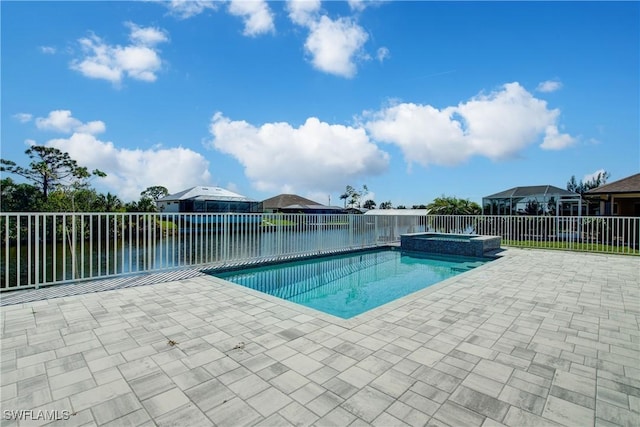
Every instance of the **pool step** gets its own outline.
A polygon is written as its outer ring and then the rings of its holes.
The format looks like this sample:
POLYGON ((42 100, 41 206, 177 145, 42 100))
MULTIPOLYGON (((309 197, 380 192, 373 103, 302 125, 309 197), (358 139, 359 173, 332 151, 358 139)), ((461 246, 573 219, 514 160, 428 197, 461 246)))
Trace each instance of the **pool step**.
POLYGON ((473 263, 468 263, 463 266, 459 267, 451 267, 451 270, 454 271, 464 272, 469 271, 482 265, 484 264, 481 262, 471 262, 473 263))

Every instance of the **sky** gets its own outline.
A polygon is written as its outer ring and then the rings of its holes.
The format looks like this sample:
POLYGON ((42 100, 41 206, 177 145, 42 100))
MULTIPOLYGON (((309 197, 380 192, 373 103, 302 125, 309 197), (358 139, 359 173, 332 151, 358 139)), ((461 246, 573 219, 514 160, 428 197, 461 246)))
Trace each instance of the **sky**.
POLYGON ((25 166, 30 162, 24 151, 33 144, 57 147, 82 165, 108 174, 90 182, 98 191, 115 193, 124 201, 137 200, 146 187, 161 185, 173 193, 198 185, 221 187, 260 201, 283 193, 297 194, 322 204, 343 205, 339 197, 348 185, 369 190, 365 198, 407 206, 426 204, 443 195, 481 202, 482 197, 518 186, 550 184, 564 189, 572 174, 579 180, 607 170, 610 182, 640 172, 640 2, 570 2, 248 1, 170 1, 1 2, 1 157, 25 166))

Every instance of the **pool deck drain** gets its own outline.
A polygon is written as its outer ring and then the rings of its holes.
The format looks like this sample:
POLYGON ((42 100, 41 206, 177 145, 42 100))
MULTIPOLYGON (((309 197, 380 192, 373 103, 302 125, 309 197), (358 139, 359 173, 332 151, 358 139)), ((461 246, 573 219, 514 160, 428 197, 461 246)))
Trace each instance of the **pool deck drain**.
POLYGON ((502 258, 356 317, 343 320, 208 276, 198 276, 162 283, 1 306, 1 395, 3 412, 24 410, 22 421, 3 419, 2 425, 45 425, 47 420, 23 421, 44 410, 71 417, 56 425, 182 425, 186 426, 287 425, 449 425, 453 426, 522 425, 638 425, 640 420, 640 271, 637 257, 536 250, 510 249, 502 253, 502 258))

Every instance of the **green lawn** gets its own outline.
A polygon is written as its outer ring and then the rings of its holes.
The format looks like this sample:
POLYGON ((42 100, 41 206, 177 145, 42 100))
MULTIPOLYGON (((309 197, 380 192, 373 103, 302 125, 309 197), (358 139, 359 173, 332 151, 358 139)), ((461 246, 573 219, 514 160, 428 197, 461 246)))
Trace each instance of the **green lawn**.
POLYGON ((172 221, 160 220, 156 220, 157 224, 158 224, 161 231, 166 234, 172 234, 177 229, 177 225, 173 222, 172 221))
POLYGON ((262 221, 262 226, 294 226, 298 224, 295 222, 283 219, 275 218, 271 218, 268 220, 263 218, 262 221))
MULTIPOLYGON (((272 217, 268 219, 262 218, 262 226, 295 226, 299 224, 296 222, 284 219, 274 218, 272 217)), ((348 226, 350 222, 346 221, 330 221, 323 223, 323 225, 330 226, 348 226)))
POLYGON ((530 248, 557 249, 562 250, 569 250, 589 252, 596 252, 611 253, 631 255, 640 255, 640 250, 625 246, 606 245, 602 244, 564 241, 547 241, 525 240, 508 240, 502 239, 502 245, 507 246, 530 248))

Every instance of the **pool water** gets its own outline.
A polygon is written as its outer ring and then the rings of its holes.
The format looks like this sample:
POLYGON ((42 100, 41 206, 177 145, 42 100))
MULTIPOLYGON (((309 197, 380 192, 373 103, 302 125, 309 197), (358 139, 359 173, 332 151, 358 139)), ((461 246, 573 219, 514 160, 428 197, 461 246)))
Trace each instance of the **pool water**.
POLYGON ((469 258, 456 256, 440 256, 395 250, 358 252, 344 255, 314 258, 306 260, 211 274, 228 281, 346 319, 427 287, 486 263, 488 259, 469 258))

